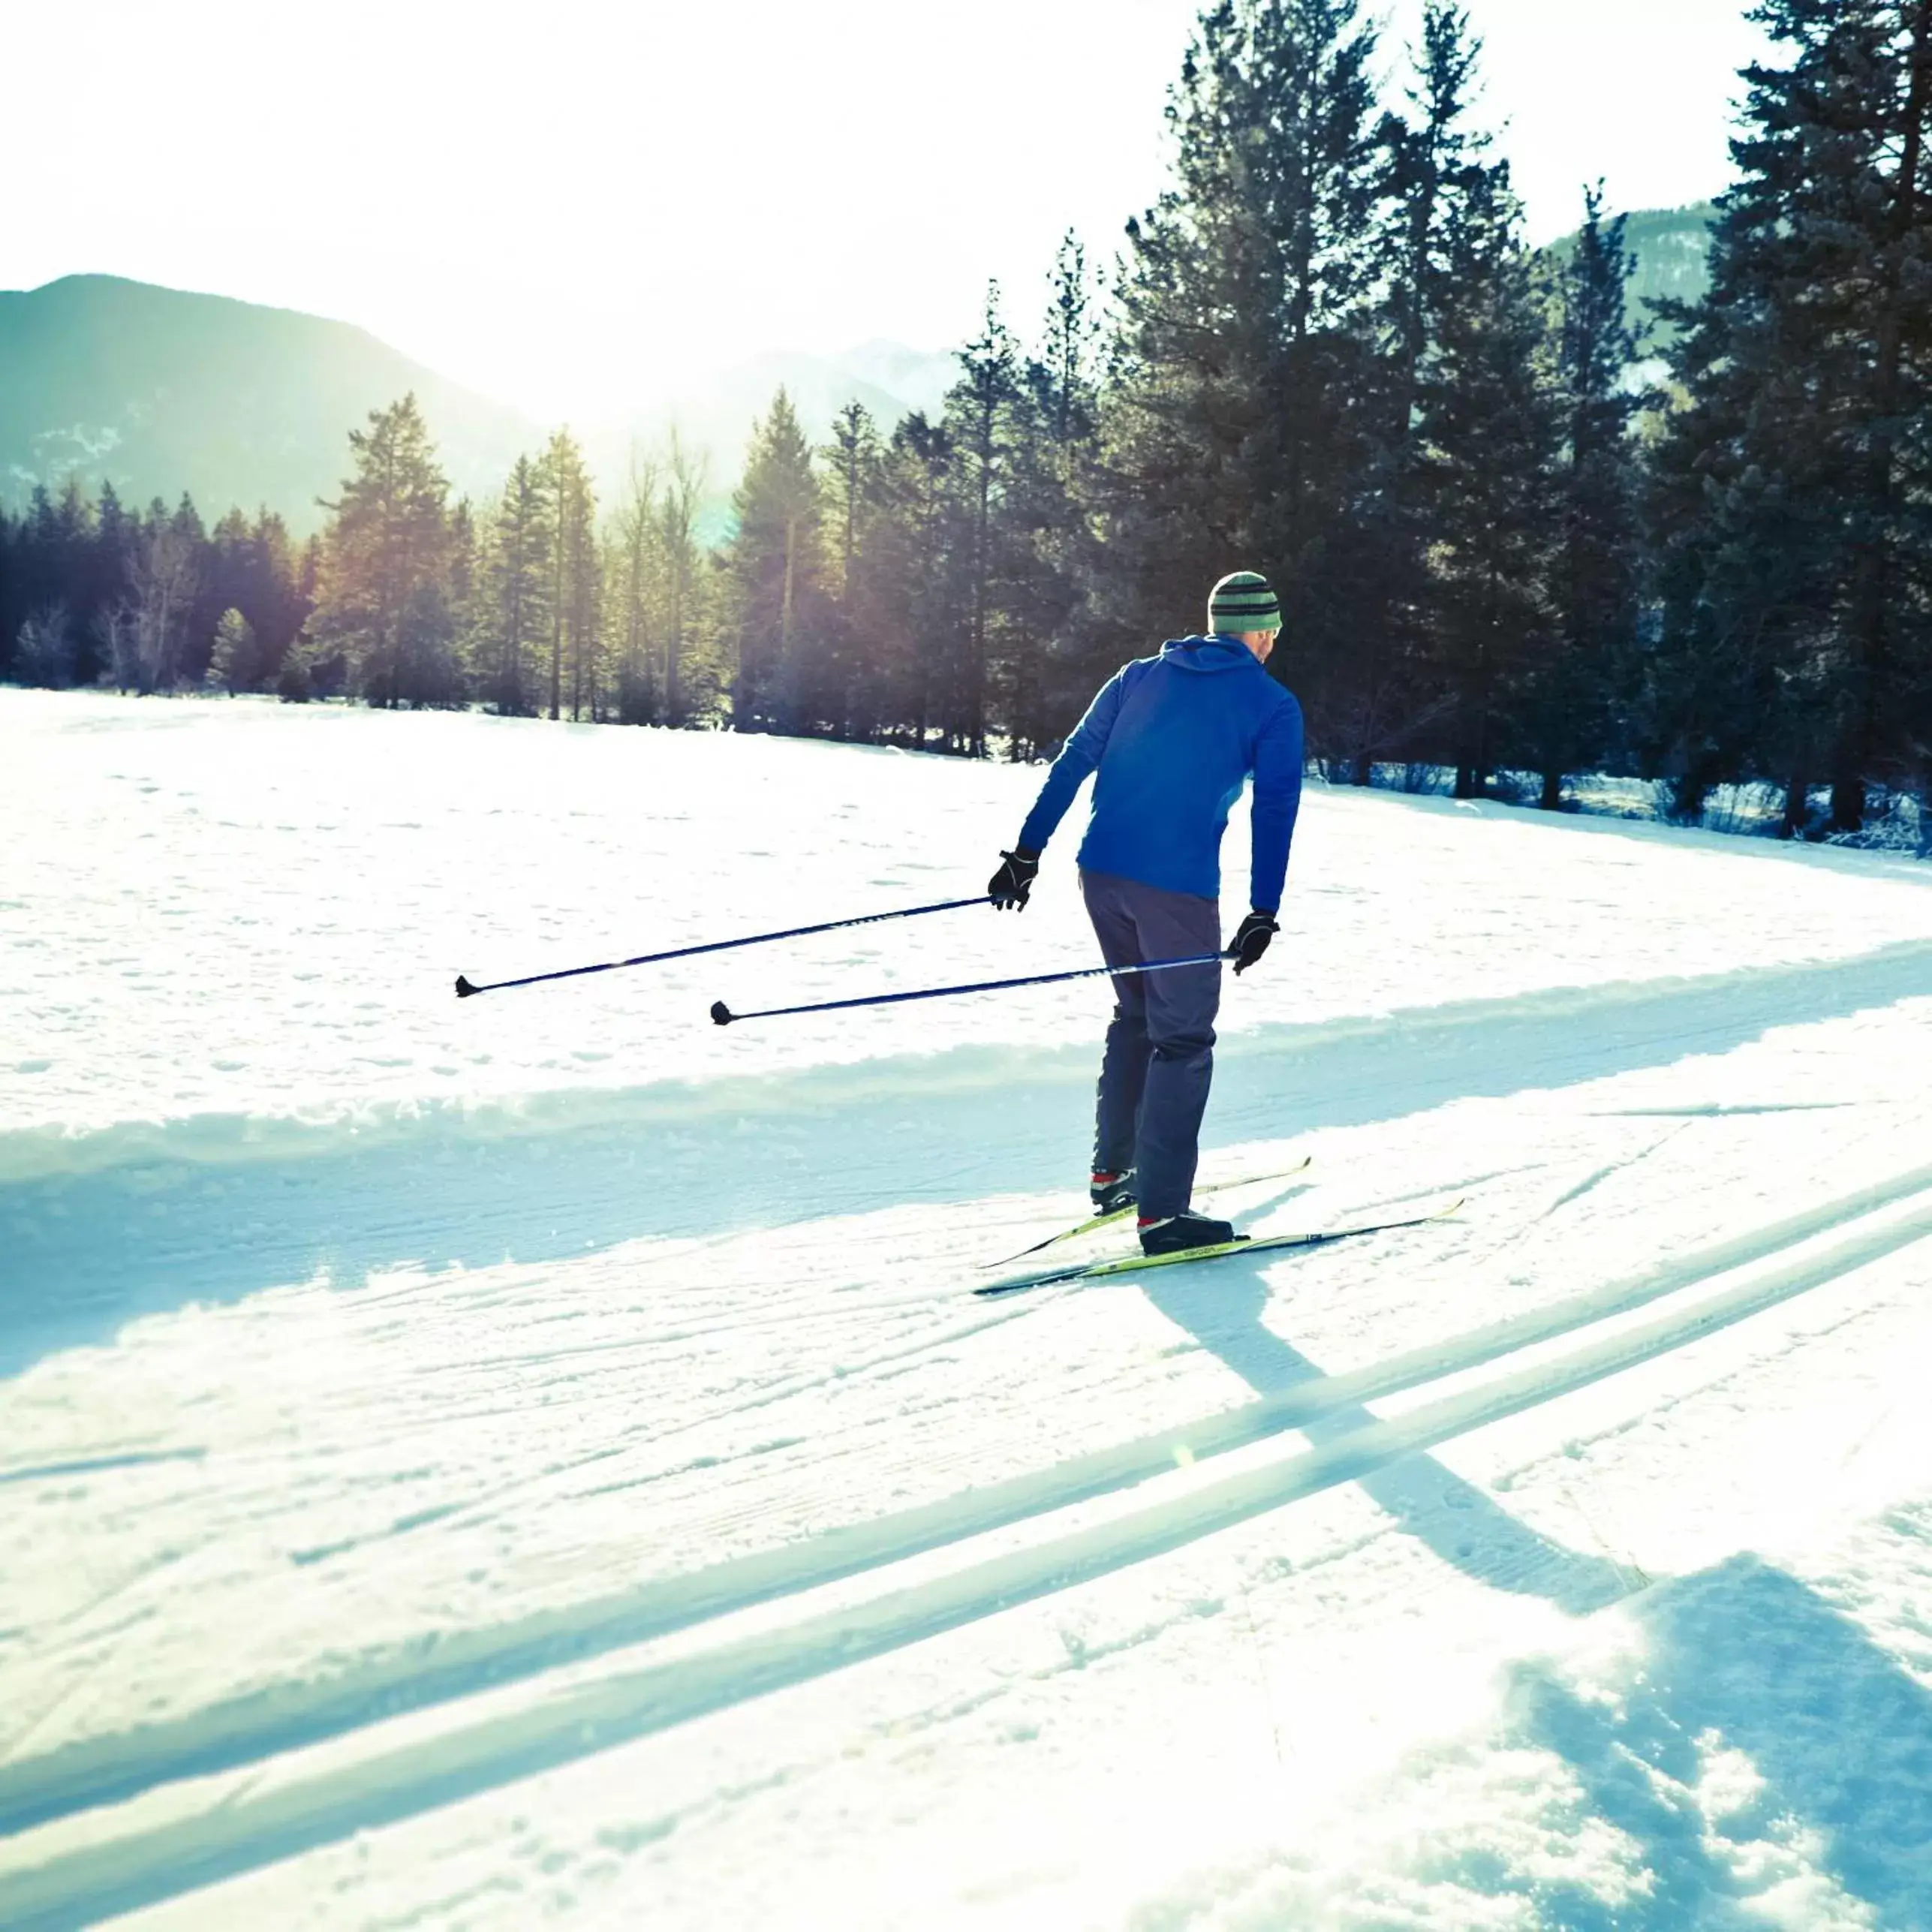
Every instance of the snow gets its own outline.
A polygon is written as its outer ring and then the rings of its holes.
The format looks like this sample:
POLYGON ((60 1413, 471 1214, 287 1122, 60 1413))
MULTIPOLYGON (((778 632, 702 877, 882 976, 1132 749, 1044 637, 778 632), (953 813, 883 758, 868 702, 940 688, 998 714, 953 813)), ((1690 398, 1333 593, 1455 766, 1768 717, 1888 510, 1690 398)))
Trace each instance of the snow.
POLYGON ((1469 1202, 1453 1218, 1366 1241, 983 1302, 982 1263, 1075 1217, 1104 982, 718 1029, 706 1012, 1088 964, 1065 833, 1023 916, 970 910, 458 1002, 453 977, 498 978, 979 890, 1040 773, 826 745, 223 701, 139 702, 0 691, 0 1924, 185 1927, 1121 1927, 1932 1926, 1932 871, 1899 858, 1311 786, 1277 946, 1228 992, 1205 1172, 1308 1171, 1224 1198, 1256 1232, 1469 1202))

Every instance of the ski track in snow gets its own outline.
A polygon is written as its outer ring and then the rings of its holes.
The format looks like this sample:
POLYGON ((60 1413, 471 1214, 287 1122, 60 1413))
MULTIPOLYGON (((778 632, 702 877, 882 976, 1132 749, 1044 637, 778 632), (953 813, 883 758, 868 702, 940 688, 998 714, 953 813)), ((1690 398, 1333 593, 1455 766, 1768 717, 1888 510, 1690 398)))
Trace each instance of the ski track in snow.
MULTIPOLYGON (((158 1825, 94 1840, 68 1859, 49 1858, 31 1879, 0 1891, 13 1918, 80 1912, 78 1922, 441 1804, 871 1658, 1162 1554, 1345 1481, 1359 1480, 1437 1444, 1678 1348, 1932 1236, 1932 1169, 1919 1170, 1864 1197, 1907 1200, 1909 1212, 1864 1215, 1845 1230, 1848 1202, 1804 1220, 1834 1226, 1833 1237, 1777 1268, 1756 1273, 1682 1311, 1380 1422, 1366 1418, 1355 1431, 1280 1464, 1197 1485, 1127 1514, 856 1603, 850 1602, 667 1663, 621 1666, 519 1699, 474 1691, 474 1679, 531 1667, 517 1657, 468 1660, 472 1686, 465 1719, 418 1736, 405 1722, 374 1724, 365 1700, 344 1761, 293 1763, 259 1797, 252 1774, 203 1788, 194 1812, 170 1803, 158 1825)), ((1115 1455, 1105 1473, 1057 1471, 1017 1496, 966 1497, 912 1525, 886 1521, 841 1552, 835 1533, 790 1565, 751 1560, 723 1578, 695 1577, 631 1609, 627 1630, 596 1630, 592 1646, 615 1648, 815 1585, 1149 1477, 1193 1448, 1193 1428, 1115 1455)), ((1426 1368, 1410 1362, 1321 1386, 1287 1411, 1299 1427, 1371 1394, 1392 1394, 1512 1350, 1494 1336, 1443 1350, 1426 1368)), ((1608 1290, 1567 1322, 1536 1325, 1560 1335, 1666 1293, 1654 1282, 1608 1290)), ((290 1750, 306 1728, 298 1723, 233 1753, 247 1763, 290 1750)), ((1223 1436, 1211 1422, 1201 1432, 1209 1453, 1264 1433, 1256 1425, 1223 1436)), ((190 1777, 206 1765, 178 1758, 149 1772, 152 1780, 190 1777)), ((53 1780, 29 1764, 41 1804, 62 1802, 53 1780)), ((1624 1593, 1605 1578, 1594 1608, 1624 1593)), ((582 1643, 552 1645, 545 1670, 582 1643)))
MULTIPOLYGON (((79 892, 29 863, 31 943, 1 957, 0 1023, 47 1039, 0 1094, 0 1924, 1186 1924, 1608 1922, 1648 1899, 1646 1923, 1932 1924, 1932 1760, 1925 1759, 1926 1429, 1906 1396, 1932 1364, 1930 1102, 1932 909, 1921 874, 1891 862, 1313 791, 1293 883, 1305 913, 1265 987, 1231 992, 1207 1159, 1222 1174, 1316 1157, 1308 1173, 1238 1198, 1259 1232, 1317 1227, 1473 1191, 1460 1218, 1341 1248, 972 1303, 981 1261, 1079 1208, 1039 1187, 1077 1151, 1091 1078, 1091 999, 961 1004, 922 1024, 719 1042, 652 995, 452 1016, 385 965, 356 984, 348 943, 393 937, 399 905, 475 971, 465 906, 497 907, 501 939, 588 931, 614 862, 718 854, 756 826, 739 902, 775 925, 823 913, 823 892, 949 896, 939 840, 994 850, 1037 775, 775 745, 0 694, 17 771, 92 863, 79 892), (178 1067, 89 1044, 65 989, 137 960, 157 985, 98 1028, 110 1046, 156 1000, 169 1008, 178 1067), (1726 1642, 1738 1631, 1861 1716, 1864 1762, 1840 1764, 1797 1695, 1726 1642), (384 854, 383 835, 432 826, 451 862, 426 886, 384 854), (1157 1829, 1132 1776, 1172 1759, 1224 1797, 1175 1794, 1157 1829), (821 1890, 808 1849, 858 1818, 872 1849, 821 1890), (411 725, 462 782, 435 787, 377 748, 411 725), (503 822, 504 744, 543 802, 503 822), (130 945, 119 897, 170 919, 167 945, 130 945), (730 769, 715 826, 693 829, 688 788, 730 769), (201 891, 187 858, 207 841, 235 876, 201 891), (302 931, 262 930, 281 889, 301 895, 302 931), (339 839, 290 862, 302 813, 339 839), (844 813, 846 841, 814 851, 799 832, 844 813), (964 1849, 1017 1808, 988 1869, 964 1849), (907 811, 922 821, 919 867, 893 853, 907 811), (631 742, 664 765, 629 799, 631 742), (384 883, 366 915, 346 880, 384 883)), ((946 978, 956 946, 992 960, 1016 935, 934 922, 799 968, 806 988, 946 978)), ((1065 876, 1049 872, 1017 970, 1080 943, 1065 876)))

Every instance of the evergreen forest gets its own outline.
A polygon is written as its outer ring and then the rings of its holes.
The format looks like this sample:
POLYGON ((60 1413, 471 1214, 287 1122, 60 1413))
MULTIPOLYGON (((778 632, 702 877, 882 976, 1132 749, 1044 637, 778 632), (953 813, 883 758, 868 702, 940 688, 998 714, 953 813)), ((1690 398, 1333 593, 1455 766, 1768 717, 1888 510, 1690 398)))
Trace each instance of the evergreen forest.
POLYGON ((0 677, 148 693, 207 688, 624 724, 808 735, 973 757, 1050 754, 1118 665, 1202 626, 1208 586, 1230 568, 1263 570, 1282 595, 1286 629, 1270 666, 1302 699, 1313 757, 1330 779, 1365 784, 1449 774, 1458 796, 1504 796, 1559 809, 1582 773, 1651 779, 1672 814, 1694 823, 1718 786, 1773 787, 1786 835, 1853 837, 1932 796, 1932 239, 1924 137, 1932 112, 1932 0, 1762 0, 1753 11, 1778 52, 1744 74, 1733 186, 1716 204, 1708 292, 1695 303, 1635 299, 1626 220, 1584 187, 1572 242, 1532 251, 1506 161, 1474 128, 1482 53, 1461 9, 1435 0, 1392 89, 1363 0, 1219 0, 1204 14, 1169 101, 1172 181, 1103 267, 1069 234, 1037 316, 1016 321, 992 287, 942 410, 885 426, 850 403, 817 446, 781 390, 745 451, 725 539, 706 537, 706 462, 672 438, 603 496, 567 430, 519 459, 492 500, 455 498, 416 399, 407 396, 357 429, 320 537, 297 544, 271 508, 207 524, 191 501, 138 507, 74 481, 0 519, 0 677))

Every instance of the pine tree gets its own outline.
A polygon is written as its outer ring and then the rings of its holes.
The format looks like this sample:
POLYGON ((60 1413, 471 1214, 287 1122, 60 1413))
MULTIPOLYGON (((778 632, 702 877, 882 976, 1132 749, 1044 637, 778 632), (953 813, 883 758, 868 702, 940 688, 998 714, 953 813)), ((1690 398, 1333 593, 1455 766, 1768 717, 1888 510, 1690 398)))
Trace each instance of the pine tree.
POLYGON ((1013 418, 1021 396, 1017 353, 999 314, 999 293, 995 284, 989 287, 980 333, 957 354, 961 375, 947 398, 946 424, 961 462, 958 474, 965 493, 961 508, 967 536, 964 549, 968 599, 967 655, 949 682, 952 700, 946 724, 954 748, 983 757, 986 745, 989 666, 997 642, 998 582, 1007 563, 997 514, 1005 486, 1013 438, 1013 418))
POLYGON ((674 727, 690 723, 697 709, 715 705, 718 685, 724 681, 713 652, 709 661, 701 657, 699 646, 710 614, 705 563, 697 525, 707 475, 706 459, 688 450, 675 427, 668 438, 664 463, 664 481, 659 499, 658 526, 664 588, 663 720, 674 727))
POLYGON ((660 471, 656 459, 633 449, 625 494, 618 507, 609 534, 604 575, 610 591, 606 609, 615 670, 617 714, 619 722, 642 725, 658 721, 662 700, 658 669, 658 614, 664 570, 659 516, 660 471))
POLYGON ((276 682, 284 657, 308 612, 296 585, 296 562, 285 525, 279 517, 263 510, 252 523, 239 508, 223 516, 210 534, 204 555, 204 580, 197 609, 217 609, 217 615, 208 641, 209 677, 218 685, 226 680, 215 673, 215 655, 223 620, 231 610, 247 621, 254 642, 241 662, 243 683, 235 688, 258 689, 276 682))
POLYGON ((0 591, 0 669, 20 652, 23 636, 32 637, 35 681, 43 683, 92 682, 98 673, 98 648, 93 631, 101 604, 94 585, 98 529, 94 508, 79 483, 71 477, 57 495, 37 484, 6 545, 0 591))
POLYGON ((728 553, 738 666, 732 701, 733 729, 796 732, 824 715, 833 701, 818 686, 814 660, 823 570, 821 495, 810 450, 788 396, 781 387, 766 417, 754 426, 743 477, 733 499, 737 528, 728 553))
POLYGON ((523 715, 534 709, 534 659, 540 643, 552 635, 551 603, 555 513, 546 469, 528 456, 519 456, 495 508, 480 568, 477 650, 482 693, 501 715, 523 715))
POLYGON ((1040 407, 1042 423, 1072 483, 1075 456, 1095 433, 1100 378, 1100 327, 1097 311, 1099 291, 1089 266, 1085 246, 1070 228, 1063 235, 1049 275, 1049 301, 1039 351, 1029 366, 1028 381, 1040 407))
POLYGON ((1099 683, 1117 667, 1118 654, 1094 621, 1087 591, 1103 568, 1095 507, 1098 479, 1099 333, 1096 290, 1082 245, 1070 231, 1064 237, 1049 277, 1049 302, 1037 353, 1027 360, 1013 412, 1012 445, 1003 500, 1004 578, 996 706, 1014 758, 1035 756, 1066 734, 1099 683))
POLYGON ((217 624, 206 682, 216 688, 225 690, 230 695, 253 688, 257 673, 257 640, 253 628, 240 609, 231 607, 224 611, 217 624))
POLYGON ((184 492, 170 517, 171 526, 194 558, 194 588, 185 616, 176 672, 176 682, 187 686, 199 685, 205 678, 213 646, 215 628, 224 606, 215 575, 214 542, 200 512, 189 493, 184 492))
POLYGON ((1296 675, 1323 754, 1355 784, 1370 784, 1377 760, 1401 749, 1425 728, 1439 700, 1428 670, 1426 612, 1432 529, 1422 452, 1415 432, 1422 392, 1443 306, 1458 292, 1452 245, 1470 196, 1485 192, 1488 140, 1469 125, 1482 50, 1463 8, 1443 0, 1425 0, 1420 44, 1412 50, 1407 114, 1385 114, 1374 135, 1382 171, 1372 218, 1383 267, 1377 355, 1361 363, 1357 379, 1372 417, 1356 514, 1337 539, 1338 576, 1359 585, 1353 634, 1345 652, 1298 655, 1296 675))
POLYGON ((171 513, 158 498, 152 502, 133 546, 129 568, 130 603, 126 620, 116 636, 113 675, 122 689, 131 688, 143 694, 172 689, 183 673, 188 621, 198 593, 203 565, 195 533, 198 522, 179 511, 171 513))
POLYGON ((248 519, 239 509, 233 507, 216 522, 208 537, 204 595, 217 606, 215 628, 229 609, 239 609, 251 588, 254 559, 248 519))
POLYGON ((1393 445, 1409 441, 1417 393, 1441 302, 1453 291, 1453 264, 1449 247, 1457 209, 1472 194, 1485 191, 1489 139, 1471 129, 1467 116, 1477 87, 1482 44, 1471 34, 1467 9, 1443 0, 1426 0, 1420 46, 1410 56, 1416 71, 1408 97, 1413 121, 1392 116, 1380 131, 1391 172, 1393 260, 1388 304, 1395 349, 1388 434, 1393 445))
POLYGON ((871 602, 860 561, 872 520, 880 512, 883 450, 874 420, 862 403, 853 399, 841 407, 834 417, 830 441, 822 451, 825 521, 832 564, 829 589, 833 603, 824 618, 824 650, 832 685, 842 697, 842 714, 832 722, 835 736, 875 738, 886 715, 877 655, 868 628, 871 602))
POLYGON ((552 509, 548 600, 551 628, 549 670, 549 716, 554 720, 560 717, 563 683, 567 664, 570 690, 570 715, 579 718, 597 681, 597 595, 594 495, 581 449, 567 429, 558 431, 546 448, 541 465, 544 488, 552 509))
POLYGON ((880 510, 862 537, 857 567, 867 587, 863 646, 883 717, 892 722, 895 741, 924 750, 946 712, 944 695, 953 666, 962 663, 970 649, 962 532, 958 516, 957 462, 949 431, 916 411, 896 425, 887 444, 879 474, 880 510))
POLYGON ((446 480, 412 393, 386 410, 371 412, 368 429, 350 432, 354 470, 334 503, 324 540, 323 578, 313 626, 322 646, 342 653, 359 688, 373 705, 450 703, 460 687, 451 646, 455 625, 448 593, 452 549, 446 480))
POLYGON ((1385 266, 1377 244, 1374 215, 1384 191, 1371 68, 1377 40, 1356 0, 1281 0, 1256 10, 1253 59, 1267 137, 1258 148, 1278 299, 1266 378, 1273 403, 1262 468, 1262 507, 1250 543, 1286 579, 1291 648, 1274 668, 1288 676, 1302 639, 1317 653, 1343 656, 1356 644, 1380 600, 1376 559, 1357 543, 1364 498, 1374 483, 1380 384, 1374 305, 1385 266))
POLYGON ((66 609, 71 639, 70 682, 87 685, 95 682, 100 670, 96 623, 101 603, 95 588, 94 563, 99 532, 98 513, 78 478, 70 476, 62 488, 56 514, 56 566, 61 583, 60 600, 66 609))
POLYGON ((1653 506, 1663 630, 1653 668, 1655 751, 1675 769, 1687 813, 1717 779, 1761 772, 1785 779, 1788 829, 1803 824, 1811 776, 1829 778, 1831 829, 1850 832, 1863 825, 1867 783, 1890 774, 1927 781, 1928 694, 1932 694, 1932 552, 1922 512, 1932 472, 1932 231, 1927 220, 1927 121, 1932 114, 1932 0, 1762 0, 1752 16, 1790 56, 1783 65, 1747 68, 1747 128, 1732 144, 1739 183, 1722 198, 1712 239, 1711 290, 1701 305, 1672 313, 1682 330, 1671 359, 1680 402, 1660 441, 1653 506))
POLYGON ((877 470, 881 453, 877 430, 865 405, 853 399, 844 405, 834 416, 830 441, 823 452, 825 522, 832 537, 836 568, 831 582, 833 592, 843 602, 849 601, 854 594, 854 564, 863 525, 875 497, 877 470))
POLYGON ((80 602, 84 612, 89 681, 116 675, 115 640, 125 630, 131 562, 139 533, 139 519, 128 513, 111 481, 103 483, 95 508, 94 541, 84 567, 86 591, 80 602))
POLYGON ((1558 808, 1565 773, 1600 760, 1610 747, 1615 688, 1635 645, 1639 565, 1636 456, 1630 426, 1642 401, 1627 381, 1637 348, 1626 318, 1627 290, 1634 260, 1624 245, 1625 217, 1604 222, 1601 185, 1585 191, 1584 221, 1560 277, 1560 335, 1557 381, 1564 443, 1560 483, 1561 527, 1553 563, 1551 590, 1554 625, 1542 654, 1530 667, 1523 712, 1525 750, 1542 776, 1541 806, 1558 808))
POLYGON ((1118 377, 1106 402, 1109 555, 1100 584, 1128 626, 1172 632, 1181 628, 1203 589, 1235 559, 1249 560, 1263 486, 1252 468, 1267 435, 1268 390, 1281 302, 1268 199, 1253 162, 1269 135, 1247 63, 1247 32, 1233 0, 1225 0, 1203 14, 1166 112, 1175 149, 1174 182, 1153 209, 1127 223, 1128 249, 1113 356, 1118 377))
POLYGON ((1205 14, 1168 110, 1177 148, 1174 185, 1145 218, 1130 223, 1113 390, 1106 409, 1110 573, 1131 589, 1123 615, 1138 631, 1195 627, 1207 587, 1226 570, 1244 564, 1274 573, 1288 617, 1286 658, 1332 661, 1354 646, 1371 588, 1353 540, 1373 469, 1377 397, 1375 298, 1382 272, 1374 215, 1383 190, 1369 69, 1376 40, 1356 0, 1225 0, 1205 14))
POLYGON ((281 516, 264 509, 258 513, 251 533, 254 568, 249 600, 242 606, 256 633, 259 655, 259 688, 269 688, 278 684, 283 665, 295 646, 313 607, 313 577, 307 570, 307 555, 298 553, 281 516))
POLYGON ((315 665, 319 649, 305 621, 318 603, 323 571, 321 540, 312 535, 302 547, 297 562, 294 585, 294 602, 305 615, 284 652, 275 685, 278 694, 286 702, 305 702, 316 694, 315 665))
POLYGON ((1560 426, 1545 351, 1545 330, 1505 164, 1492 166, 1456 209, 1446 255, 1455 294, 1440 303, 1431 356, 1419 386, 1416 432, 1425 499, 1434 536, 1425 605, 1431 651, 1449 709, 1457 797, 1480 796, 1509 748, 1509 729, 1527 667, 1548 650, 1553 630, 1548 578, 1558 526, 1554 500, 1560 426))
POLYGON ((454 631, 453 654, 457 666, 461 691, 466 702, 477 693, 483 681, 478 658, 479 631, 483 614, 480 565, 481 540, 470 499, 466 496, 457 501, 450 514, 450 560, 449 572, 449 599, 454 631))

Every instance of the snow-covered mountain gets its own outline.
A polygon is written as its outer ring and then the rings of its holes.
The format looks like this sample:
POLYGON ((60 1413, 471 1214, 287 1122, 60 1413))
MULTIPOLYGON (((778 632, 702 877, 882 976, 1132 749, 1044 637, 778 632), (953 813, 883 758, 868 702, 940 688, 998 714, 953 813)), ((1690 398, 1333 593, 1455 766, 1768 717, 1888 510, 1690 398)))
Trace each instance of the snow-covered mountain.
POLYGON ((1314 1229, 1467 1197, 1455 1217, 1380 1238, 984 1302, 985 1264, 1079 1215, 1104 982, 715 1028, 709 1002, 750 1007, 1088 963, 1068 839, 1056 841, 1023 919, 980 908, 459 1001, 454 974, 494 978, 975 891, 1039 772, 799 742, 249 703, 0 691, 0 814, 12 825, 0 955, 0 1924, 215 1928, 1061 1928, 1922 1926, 1932 1893, 1932 873, 1900 859, 1311 786, 1279 941, 1226 995, 1203 1174, 1305 1173, 1219 1198, 1253 1230, 1314 1229))

